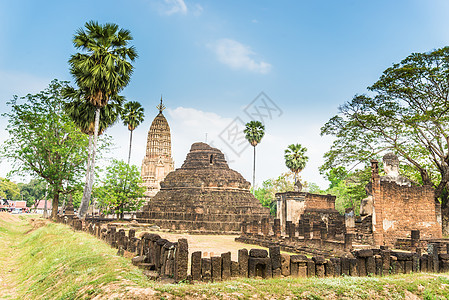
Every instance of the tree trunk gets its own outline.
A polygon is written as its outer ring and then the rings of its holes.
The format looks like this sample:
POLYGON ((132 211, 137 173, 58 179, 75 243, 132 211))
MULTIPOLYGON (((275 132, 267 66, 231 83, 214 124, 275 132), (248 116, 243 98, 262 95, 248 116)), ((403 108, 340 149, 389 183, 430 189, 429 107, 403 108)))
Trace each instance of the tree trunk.
POLYGON ((130 142, 129 149, 128 162, 128 166, 130 163, 131 152, 132 144, 132 136, 133 132, 131 129, 130 134, 130 142))
POLYGON ((56 220, 57 214, 58 214, 59 198, 59 190, 57 190, 54 192, 52 204, 52 208, 51 219, 56 220))
POLYGON ((93 142, 93 135, 89 134, 89 138, 88 155, 86 171, 85 184, 83 192, 83 196, 81 202, 78 213, 80 217, 80 211, 84 210, 84 206, 87 204, 88 206, 87 193, 90 180, 90 176, 91 172, 90 171, 91 165, 91 161, 93 142))
POLYGON ((100 116, 100 107, 97 107, 95 117, 95 127, 94 131, 93 144, 91 156, 91 161, 89 173, 89 179, 88 184, 85 188, 83 194, 83 198, 80 206, 79 213, 79 217, 83 220, 85 219, 89 204, 92 192, 95 174, 95 161, 96 151, 98 136, 100 116))
POLYGON ((254 151, 253 152, 253 193, 255 193, 255 171, 256 155, 256 148, 257 147, 253 146, 254 151))

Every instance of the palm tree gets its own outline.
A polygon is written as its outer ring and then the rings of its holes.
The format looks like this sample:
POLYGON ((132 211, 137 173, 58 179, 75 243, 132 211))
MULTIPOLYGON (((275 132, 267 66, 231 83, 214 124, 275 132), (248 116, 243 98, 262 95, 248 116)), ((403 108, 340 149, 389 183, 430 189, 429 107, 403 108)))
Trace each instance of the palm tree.
POLYGON ((294 179, 296 185, 297 178, 297 174, 303 170, 309 158, 305 155, 307 148, 301 146, 301 144, 292 144, 287 147, 284 152, 285 152, 284 156, 286 165, 291 171, 295 173, 294 179))
POLYGON ((262 138, 263 138, 265 132, 265 128, 263 124, 259 121, 251 121, 246 124, 245 130, 244 128, 245 137, 254 149, 253 156, 253 189, 255 189, 255 172, 256 152, 256 146, 260 143, 262 138))
POLYGON ((86 101, 91 103, 96 109, 95 114, 94 131, 91 163, 87 172, 90 172, 89 179, 89 183, 85 188, 79 212, 79 216, 84 219, 88 206, 92 191, 94 179, 95 159, 99 129, 101 108, 106 106, 110 100, 114 100, 118 94, 129 82, 133 69, 131 62, 138 56, 133 46, 128 47, 128 42, 132 40, 132 36, 128 30, 119 29, 118 25, 109 23, 101 25, 94 21, 90 21, 85 24, 86 30, 82 29, 78 29, 73 39, 74 46, 82 51, 82 53, 76 53, 69 58, 70 71, 76 82, 86 101))
MULTIPOLYGON (((66 99, 70 99, 71 101, 65 103, 64 108, 65 111, 75 124, 81 131, 89 136, 88 158, 87 165, 87 170, 90 170, 93 141, 96 108, 89 102, 82 100, 78 91, 76 91, 69 87, 63 90, 63 95, 66 99)), ((98 135, 101 135, 106 129, 114 124, 118 120, 121 109, 121 104, 124 100, 120 97, 116 99, 116 103, 108 103, 106 106, 101 108, 100 113, 100 119, 98 135)), ((87 189, 90 179, 91 172, 86 172, 85 187, 87 189)))
POLYGON ((130 142, 129 146, 128 165, 130 164, 131 151, 132 143, 132 136, 134 129, 142 123, 144 119, 144 110, 140 103, 135 101, 130 101, 125 104, 122 112, 121 117, 125 126, 128 126, 128 130, 130 131, 130 142))

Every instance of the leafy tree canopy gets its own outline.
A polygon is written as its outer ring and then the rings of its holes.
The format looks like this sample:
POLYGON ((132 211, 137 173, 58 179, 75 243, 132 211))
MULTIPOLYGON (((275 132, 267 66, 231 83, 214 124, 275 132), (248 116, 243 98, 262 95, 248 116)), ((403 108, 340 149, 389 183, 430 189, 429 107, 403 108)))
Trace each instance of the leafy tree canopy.
MULTIPOLYGON (((282 174, 276 178, 266 180, 262 183, 262 187, 260 187, 254 190, 254 194, 256 198, 260 201, 263 206, 270 208, 270 213, 274 215, 276 214, 276 209, 275 194, 294 190, 294 178, 295 174, 291 172, 287 172, 282 174)), ((308 187, 308 183, 304 181, 303 185, 308 187)))
POLYGON ((28 94, 27 96, 19 98, 15 96, 9 103, 11 111, 2 115, 8 118, 7 130, 10 136, 3 144, 1 150, 2 155, 13 162, 13 173, 32 175, 45 180, 50 185, 50 193, 53 197, 53 206, 52 217, 56 216, 60 193, 71 192, 79 182, 81 174, 84 170, 87 156, 87 136, 80 131, 64 111, 61 93, 62 89, 67 83, 53 80, 47 89, 35 95, 28 94))
POLYGON ((372 158, 380 159, 383 154, 392 151, 396 153, 408 167, 403 169, 410 173, 415 173, 414 177, 419 177, 418 182, 435 187, 436 197, 440 197, 444 206, 447 201, 449 174, 449 46, 426 53, 413 53, 402 61, 385 70, 377 82, 368 88, 369 94, 357 95, 350 101, 341 106, 338 114, 330 119, 321 129, 321 135, 332 135, 336 137, 330 150, 325 155, 325 163, 321 170, 330 170, 335 167, 342 166, 350 166, 360 163, 365 164, 372 158))
POLYGON ((140 185, 142 183, 139 170, 135 165, 130 166, 123 161, 116 160, 114 159, 111 164, 106 170, 105 178, 101 186, 96 189, 96 195, 100 204, 106 213, 114 213, 123 216, 124 211, 134 211, 142 207, 145 188, 140 185))
POLYGON ((15 200, 20 200, 20 191, 18 185, 8 179, 0 177, 0 199, 15 200))
POLYGON ((284 157, 286 166, 293 172, 295 173, 295 177, 294 179, 296 182, 296 178, 297 174, 303 170, 309 158, 304 154, 307 152, 307 148, 302 146, 301 144, 292 144, 287 147, 284 152, 285 152, 284 157))
POLYGON ((35 203, 37 200, 41 200, 45 198, 46 185, 45 181, 41 179, 31 179, 29 183, 19 183, 18 186, 20 190, 21 195, 23 196, 23 200, 27 201, 27 205, 28 207, 32 207, 35 203))
POLYGON ((348 171, 343 167, 332 168, 326 175, 326 177, 330 182, 330 186, 324 193, 336 196, 335 207, 340 213, 344 213, 346 208, 352 208, 357 215, 359 211, 361 200, 367 197, 365 187, 369 182, 371 174, 371 168, 368 166, 363 169, 352 171, 348 171))
POLYGON ((265 128, 263 124, 259 121, 251 121, 246 124, 245 130, 244 128, 245 137, 248 141, 253 147, 257 146, 261 141, 265 133, 265 128))

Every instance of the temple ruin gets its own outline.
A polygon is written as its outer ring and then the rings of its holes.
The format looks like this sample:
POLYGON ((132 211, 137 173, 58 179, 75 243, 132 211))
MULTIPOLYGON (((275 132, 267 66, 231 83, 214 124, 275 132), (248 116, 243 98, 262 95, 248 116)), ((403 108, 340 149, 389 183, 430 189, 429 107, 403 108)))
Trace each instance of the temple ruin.
POLYGON ((160 188, 160 183, 166 176, 170 172, 174 170, 174 162, 171 153, 171 139, 170 128, 168 123, 162 112, 165 108, 162 102, 162 97, 161 102, 157 107, 159 112, 153 121, 148 132, 148 135, 146 149, 146 155, 142 161, 141 176, 144 186, 146 187, 145 196, 152 197, 156 195, 160 188))
POLYGON ((166 228, 177 230, 199 231, 203 233, 214 232, 239 232, 241 221, 263 221, 268 222, 270 218, 269 209, 262 206, 258 200, 250 193, 250 183, 244 179, 241 174, 229 168, 223 153, 219 150, 204 143, 194 143, 181 168, 169 173, 161 183, 161 190, 143 207, 142 212, 138 212, 137 217, 138 222, 151 223, 166 228))
POLYGON ((276 194, 277 206, 277 217, 272 224, 253 222, 242 222, 242 236, 237 239, 242 242, 264 246, 278 245, 284 250, 304 254, 318 254, 328 257, 343 255, 355 249, 370 247, 380 247, 386 249, 399 249, 411 251, 421 251, 427 249, 428 245, 444 245, 449 244, 448 239, 442 239, 441 209, 440 204, 435 198, 434 191, 431 186, 420 186, 405 177, 399 175, 399 161, 396 155, 389 153, 383 157, 384 170, 387 175, 379 176, 378 161, 372 160, 371 165, 372 172, 370 182, 366 187, 367 197, 361 201, 360 217, 356 217, 353 209, 348 209, 344 215, 340 215, 335 209, 335 196, 327 195, 318 195, 301 192, 289 192, 276 194))
POLYGON ((397 240, 407 237, 412 230, 419 230, 422 238, 429 239, 442 239, 441 208, 440 203, 435 200, 434 189, 430 186, 418 186, 409 179, 399 175, 399 161, 396 155, 389 153, 384 156, 383 160, 385 176, 379 176, 378 162, 374 160, 371 163, 372 172, 370 185, 367 187, 368 193, 368 197, 362 201, 360 215, 361 213, 361 220, 355 224, 356 226, 357 239, 377 246, 384 245, 394 246, 397 240), (367 235, 372 235, 372 240, 366 240, 367 235))

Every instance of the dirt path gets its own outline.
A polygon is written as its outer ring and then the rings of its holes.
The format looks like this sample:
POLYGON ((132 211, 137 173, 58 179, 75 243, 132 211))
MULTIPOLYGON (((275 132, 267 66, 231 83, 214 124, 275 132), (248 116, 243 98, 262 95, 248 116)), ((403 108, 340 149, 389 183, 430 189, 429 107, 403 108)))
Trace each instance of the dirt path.
POLYGON ((0 212, 0 261, 0 299, 13 299, 17 298, 16 283, 13 275, 16 267, 16 262, 17 254, 14 248, 17 242, 17 235, 14 229, 9 226, 11 224, 17 224, 19 229, 19 224, 22 225, 24 221, 13 215, 4 212, 0 212))

